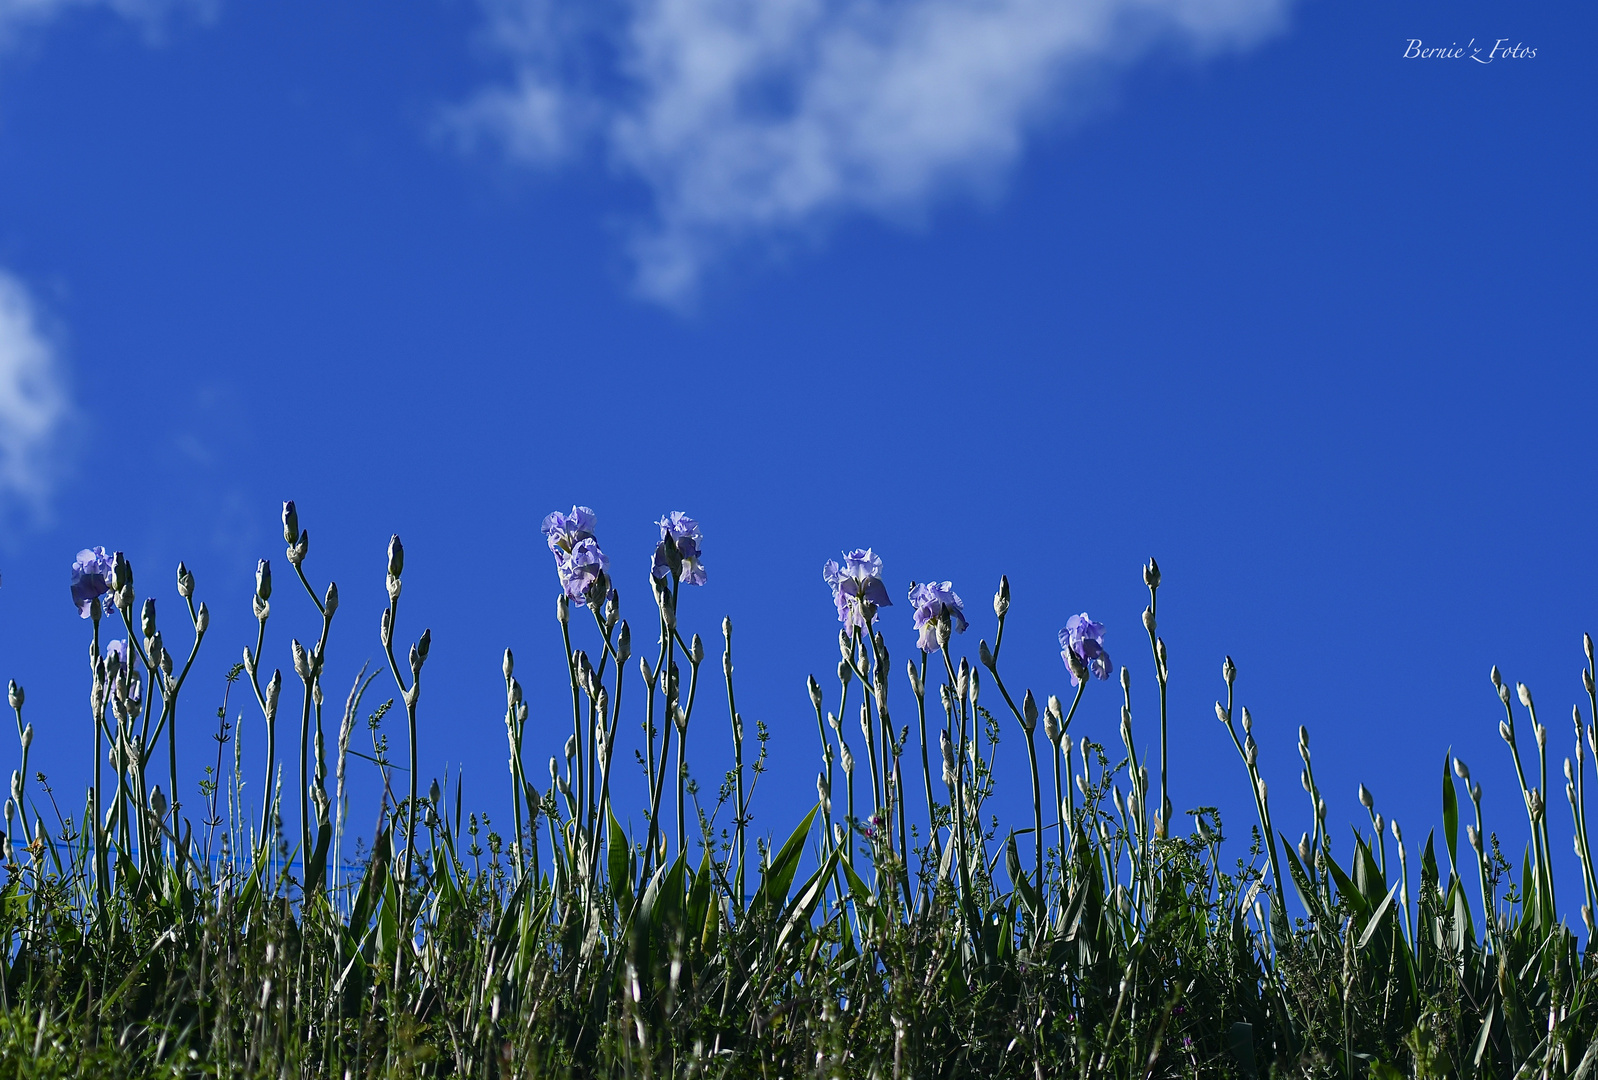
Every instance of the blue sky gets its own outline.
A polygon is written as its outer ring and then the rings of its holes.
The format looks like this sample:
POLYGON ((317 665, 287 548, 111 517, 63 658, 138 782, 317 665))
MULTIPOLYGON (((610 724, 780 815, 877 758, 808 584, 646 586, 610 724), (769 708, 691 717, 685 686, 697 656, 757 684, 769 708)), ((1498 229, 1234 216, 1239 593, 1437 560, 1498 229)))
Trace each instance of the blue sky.
MULTIPOLYGON (((1171 653, 1174 801, 1223 806, 1238 837, 1250 814, 1241 767, 1212 714, 1224 654, 1236 658, 1285 832, 1308 827, 1294 743, 1306 723, 1334 822, 1358 820, 1358 781, 1417 838, 1436 821, 1443 752, 1453 745, 1485 787, 1490 822, 1518 852, 1523 823, 1487 669, 1531 684, 1561 760, 1594 603, 1591 419, 1594 394, 1594 15, 1582 5, 1274 0, 813 4, 430 2, 393 6, 209 4, 45 3, 0 11, 0 485, 5 488, 0 673, 27 686, 36 764, 64 794, 88 776, 84 624, 67 603, 67 565, 86 544, 125 550, 177 639, 171 569, 186 559, 215 618, 182 712, 185 767, 197 778, 225 671, 252 633, 253 560, 279 568, 268 662, 288 668, 288 635, 314 632, 310 603, 289 589, 276 513, 292 496, 314 538, 307 573, 341 586, 326 683, 333 701, 376 649, 385 542, 397 530, 408 547, 402 638, 433 628, 421 733, 423 762, 465 764, 470 803, 503 806, 502 647, 512 646, 533 702, 530 773, 565 740, 553 569, 537 529, 548 510, 592 505, 634 626, 650 624, 644 574, 661 512, 682 508, 702 521, 710 583, 685 602, 684 618, 717 651, 721 615, 734 618, 741 711, 770 725, 775 765, 756 799, 757 828, 779 830, 814 800, 815 733, 802 680, 836 664, 834 615, 819 567, 847 546, 879 551, 895 597, 913 580, 951 579, 974 618, 964 648, 993 632, 989 598, 1001 572, 1014 584, 1006 681, 1045 693, 1069 689, 1053 635, 1083 609, 1108 624, 1111 656, 1132 668, 1139 741, 1156 737, 1139 565, 1152 553, 1165 569, 1161 629, 1171 653), (1404 60, 1407 39, 1534 45, 1522 60, 1404 60)), ((712 700, 691 735, 701 776, 721 769, 727 719, 712 700)), ((1120 694, 1094 684, 1072 731, 1113 742, 1120 694)), ((897 667, 914 644, 903 600, 886 614, 897 667)), ((1017 782, 1025 763, 1012 723, 999 755, 1017 782)), ((1026 818, 1020 781, 1000 795, 1010 821, 1026 818)), ((260 717, 244 712, 247 755, 261 747, 260 717)), ((1555 790, 1555 836, 1571 826, 1555 790)))

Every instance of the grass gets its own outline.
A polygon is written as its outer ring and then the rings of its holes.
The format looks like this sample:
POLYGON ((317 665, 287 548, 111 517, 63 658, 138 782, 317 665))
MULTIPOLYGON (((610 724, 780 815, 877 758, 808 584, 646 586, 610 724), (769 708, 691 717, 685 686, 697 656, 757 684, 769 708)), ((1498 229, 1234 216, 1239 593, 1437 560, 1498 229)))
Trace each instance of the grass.
MULTIPOLYGON (((171 806, 157 779, 177 791, 176 704, 209 622, 180 566, 187 658, 170 652, 120 555, 108 564, 109 611, 94 605, 93 789, 74 814, 29 769, 23 691, 12 685, 22 760, 6 810, 0 1074, 7 1076, 1252 1077, 1598 1077, 1595 965, 1557 910, 1547 823, 1548 736, 1528 690, 1494 681, 1506 710, 1502 732, 1519 774, 1533 840, 1517 869, 1499 849, 1463 762, 1444 765, 1442 830, 1415 848, 1374 812, 1349 843, 1334 844, 1304 730, 1299 745, 1314 827, 1294 843, 1280 829, 1229 658, 1217 716, 1255 793, 1255 817, 1223 856, 1223 824, 1213 807, 1174 815, 1165 793, 1166 668, 1158 628, 1159 568, 1147 565, 1145 626, 1157 676, 1160 760, 1139 761, 1126 669, 1120 747, 1072 737, 1073 703, 1013 692, 1000 673, 1008 584, 995 595, 996 638, 979 643, 977 666, 951 655, 950 612, 930 628, 942 648, 914 655, 898 677, 869 605, 854 602, 859 625, 841 635, 836 687, 809 680, 818 733, 818 801, 780 847, 746 836, 750 802, 766 766, 764 729, 746 733, 734 691, 731 625, 724 622, 721 680, 675 617, 686 548, 664 539, 649 623, 660 644, 638 659, 605 576, 560 604, 573 730, 542 792, 523 766, 529 712, 508 651, 504 663, 512 818, 501 835, 485 815, 465 812, 460 781, 419 793, 416 737, 430 634, 397 656, 404 554, 397 537, 389 549, 382 671, 364 671, 324 728, 323 660, 338 607, 335 586, 319 596, 303 570, 308 546, 290 506, 284 515, 290 565, 322 620, 317 642, 291 645, 293 688, 261 661, 273 601, 269 567, 258 572, 256 645, 229 674, 199 811, 171 806), (618 825, 610 785, 623 703, 646 726, 647 828, 632 836, 618 825), (999 732, 1013 724, 1025 738, 1033 795, 1032 819, 1002 832, 988 813, 999 732), (242 756, 226 718, 234 694, 253 699, 269 731, 262 806, 245 805, 242 756), (382 782, 381 826, 369 848, 346 850, 347 769, 375 768, 382 782), (708 816, 686 769, 688 737, 727 737, 735 761, 708 816), (404 759, 387 740, 402 726, 404 759)), ((1577 710, 1575 752, 1565 766, 1589 940, 1597 891, 1585 821, 1586 730, 1577 710)), ((1591 640, 1584 689, 1597 712, 1591 640)))

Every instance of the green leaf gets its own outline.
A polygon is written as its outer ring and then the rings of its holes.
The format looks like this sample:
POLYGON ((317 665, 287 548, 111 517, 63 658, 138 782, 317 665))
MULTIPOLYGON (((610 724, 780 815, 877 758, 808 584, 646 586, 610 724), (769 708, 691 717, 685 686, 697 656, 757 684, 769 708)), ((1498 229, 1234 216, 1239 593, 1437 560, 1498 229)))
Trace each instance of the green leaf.
POLYGON ((633 903, 633 889, 629 867, 631 848, 630 842, 616 820, 613 812, 607 811, 608 821, 608 867, 610 889, 620 917, 625 918, 630 911, 633 903))
POLYGON ((750 917, 757 917, 767 913, 779 911, 786 906, 789 889, 804 851, 804 845, 816 815, 820 808, 819 802, 807 815, 764 870, 761 883, 749 910, 750 917))
POLYGON ((1452 777, 1451 752, 1445 755, 1443 778, 1442 802, 1444 835, 1449 856, 1451 874, 1456 874, 1457 856, 1458 808, 1456 792, 1452 777))
POLYGON ((1382 922, 1398 891, 1398 886, 1396 883, 1389 891, 1384 899, 1368 921, 1363 932, 1356 944, 1356 950, 1363 950, 1382 922))

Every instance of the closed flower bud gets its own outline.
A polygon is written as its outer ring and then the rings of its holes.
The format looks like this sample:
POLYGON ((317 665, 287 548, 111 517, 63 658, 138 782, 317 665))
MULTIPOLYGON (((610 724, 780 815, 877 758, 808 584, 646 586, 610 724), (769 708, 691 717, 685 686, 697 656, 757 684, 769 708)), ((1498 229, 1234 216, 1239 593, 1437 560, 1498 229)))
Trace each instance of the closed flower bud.
POLYGON ((852 669, 850 665, 847 661, 840 661, 837 672, 840 683, 847 687, 852 678, 852 669))
POLYGON ((630 630, 626 622, 622 621, 619 626, 616 650, 618 662, 618 667, 628 659, 631 653, 630 630))
POLYGON ((150 800, 151 808, 158 820, 165 817, 167 806, 167 800, 159 785, 155 785, 151 793, 150 800))
POLYGON ((818 773, 816 780, 816 788, 818 795, 818 801, 822 808, 824 815, 830 814, 831 806, 829 793, 824 775, 818 773))
POLYGON ((1146 608, 1142 614, 1142 621, 1145 628, 1148 633, 1153 634, 1156 628, 1156 621, 1154 613, 1151 608, 1146 608))
POLYGON ((120 592, 133 584, 133 575, 130 564, 125 557, 123 552, 118 551, 113 554, 112 585, 113 590, 120 592))
POLYGON ((268 560, 263 559, 258 561, 256 576, 257 585, 255 597, 264 602, 270 599, 272 588, 270 564, 268 560))
POLYGON ((1533 706, 1531 692, 1525 683, 1517 683, 1517 691, 1519 699, 1522 705, 1530 710, 1533 706))
POLYGON ((702 661, 704 656, 704 647, 701 637, 696 633, 691 640, 690 657, 691 661, 696 664, 702 661))
POLYGON ((1259 797, 1262 802, 1266 801, 1268 794, 1268 787, 1265 779, 1262 777, 1258 779, 1256 786, 1259 797))
POLYGON ((1310 775, 1306 768, 1301 771, 1301 786, 1306 793, 1313 793, 1313 786, 1311 782, 1310 775))
POLYGON ((1534 723, 1533 728, 1535 738, 1540 750, 1545 748, 1546 744, 1546 727, 1538 723, 1534 723))
POLYGON ((1402 855, 1402 836, 1401 829, 1397 820, 1395 819, 1390 824, 1391 831, 1395 840, 1400 846, 1402 855))
POLYGON ((1130 670, 1123 666, 1120 670, 1120 681, 1124 693, 1129 691, 1130 687, 1130 670))
POLYGON ((425 628, 417 643, 416 647, 421 661, 425 662, 429 654, 431 638, 430 628, 425 628))
POLYGON ((18 683, 13 680, 8 684, 8 698, 10 706, 15 710, 21 709, 24 703, 25 697, 23 689, 18 683))
POLYGON ((1112 800, 1118 815, 1124 816, 1126 813, 1126 807, 1119 787, 1112 787, 1112 800))
POLYGON ((1584 668, 1582 672, 1582 677, 1585 690, 1590 694, 1595 693, 1594 677, 1591 669, 1584 668))
POLYGON ((1002 619, 1005 615, 1010 604, 1010 589, 1007 576, 1001 576, 1001 582, 994 598, 994 607, 995 615, 1002 619))
POLYGON ((1299 729, 1299 744, 1303 747, 1309 747, 1309 734, 1306 726, 1301 725, 1299 729))
POLYGON ((1088 788, 1084 777, 1080 775, 1076 775, 1075 781, 1079 791, 1085 799, 1088 797, 1088 788))
POLYGON ((1061 749, 1068 759, 1072 753, 1073 745, 1073 740, 1069 733, 1062 733, 1060 740, 1061 749))
POLYGON ((1453 767, 1456 775, 1468 785, 1470 781, 1470 773, 1468 767, 1461 759, 1453 758, 1453 767))
POLYGON ((1236 667, 1231 657, 1227 656, 1224 660, 1223 665, 1223 679, 1229 686, 1234 682, 1236 674, 1236 667))
POLYGON ((993 655, 987 642, 984 639, 979 641, 979 661, 983 666, 992 670, 996 664, 993 655))
POLYGON ((1583 633, 1583 642, 1584 652, 1590 664, 1594 660, 1594 647, 1593 640, 1589 634, 1583 633))
POLYGON ((1244 743, 1244 755, 1247 766, 1251 768, 1257 764, 1257 744, 1250 733, 1246 737, 1244 743))
POLYGON ((197 634, 203 635, 207 631, 209 623, 209 613, 206 604, 202 601, 196 613, 195 625, 197 634))
POLYGON ((282 679, 280 670, 275 669, 266 689, 265 696, 269 714, 275 714, 281 688, 282 679))
POLYGON ((1376 813, 1374 819, 1374 827, 1375 835, 1379 837, 1382 835, 1384 823, 1383 817, 1380 813, 1376 813))
POLYGON ((854 768, 854 758, 847 743, 841 745, 841 762, 843 770, 847 775, 852 775, 854 768))
POLYGON ((282 509, 283 535, 286 544, 294 545, 299 537, 299 525, 295 503, 291 500, 283 502, 282 509))
POLYGON ((404 557, 403 546, 399 536, 395 533, 391 538, 388 549, 387 558, 387 571, 389 575, 396 578, 402 576, 404 557))
POLYGON ((1497 666, 1493 665, 1490 672, 1490 679, 1495 688, 1502 688, 1503 684, 1502 678, 1499 670, 1497 666))
POLYGON ((513 680, 514 660, 512 649, 506 648, 504 652, 502 663, 502 671, 505 678, 509 684, 513 680))
POLYGON ((1327 806, 1323 798, 1319 798, 1317 801, 1316 811, 1317 817, 1324 821, 1327 815, 1327 806))
POLYGON ((1563 768, 1564 775, 1567 781, 1574 781, 1574 775, 1570 759, 1568 757, 1564 759, 1563 768))
POLYGON ((1214 706, 1217 719, 1224 724, 1229 724, 1230 718, 1228 710, 1217 700, 1214 706))
POLYGON ((1512 730, 1506 721, 1499 721, 1499 732, 1503 740, 1507 743, 1513 745, 1513 737, 1512 730))
POLYGON ((1510 691, 1507 685, 1501 684, 1498 687, 1498 694, 1501 701, 1505 706, 1509 705, 1511 698, 1510 691))
POLYGON ((177 587, 180 597, 186 599, 192 596, 194 587, 194 580, 193 576, 184 563, 180 562, 177 572, 177 587))
POLYGON ((1023 724, 1027 733, 1031 734, 1035 729, 1038 717, 1038 710, 1033 693, 1028 689, 1025 693, 1022 708, 1022 716, 1023 724))
POLYGON ((1245 733, 1250 732, 1252 727, 1252 718, 1250 712, 1246 706, 1241 709, 1241 725, 1245 733))
POLYGON ((310 665, 304 646, 295 638, 291 643, 291 651, 295 672, 303 680, 310 680, 310 665))
POLYGON ((15 815, 15 803, 12 799, 7 799, 4 808, 4 815, 8 826, 15 815))
POLYGON ((1312 860, 1312 851, 1308 834, 1304 832, 1298 845, 1298 851, 1302 860, 1307 863, 1312 860))
POLYGON ((568 762, 572 761, 576 754, 577 750, 577 738, 575 734, 567 737, 564 749, 564 754, 565 758, 568 762))
POLYGON ((34 734, 33 726, 30 722, 24 729, 21 736, 21 745, 23 750, 27 751, 30 747, 33 740, 34 734))
POLYGON ((559 774, 558 763, 556 757, 550 757, 548 765, 548 769, 552 785, 557 779, 559 774))
POLYGON ((1575 788, 1573 783, 1567 783, 1566 787, 1567 799, 1574 810, 1577 805, 1577 797, 1575 788))
POLYGON ((1369 811, 1373 809, 1374 803, 1373 797, 1366 787, 1362 783, 1358 787, 1358 797, 1361 805, 1369 811))
POLYGON ((23 801, 22 796, 22 781, 20 771, 14 770, 12 774, 10 788, 12 799, 20 805, 23 801))
POLYGON ((819 683, 812 674, 807 677, 807 689, 814 708, 818 710, 821 708, 823 700, 822 690, 819 683))
POLYGON ((1162 678, 1168 666, 1167 657, 1167 650, 1162 637, 1156 640, 1155 648, 1156 658, 1162 678))
POLYGON ((1157 589, 1161 582, 1161 574, 1157 563, 1152 556, 1143 568, 1143 575, 1145 583, 1150 589, 1157 589))
POLYGON ((1051 707, 1044 710, 1044 728, 1046 737, 1050 743, 1058 745, 1061 740, 1063 733, 1060 728, 1059 719, 1051 707))
POLYGON ((440 801, 442 796, 438 780, 435 777, 430 784, 428 796, 431 803, 436 806, 440 801))
POLYGON ((143 605, 141 612, 141 633, 146 638, 151 638, 156 632, 156 615, 155 602, 153 598, 147 598, 143 605))

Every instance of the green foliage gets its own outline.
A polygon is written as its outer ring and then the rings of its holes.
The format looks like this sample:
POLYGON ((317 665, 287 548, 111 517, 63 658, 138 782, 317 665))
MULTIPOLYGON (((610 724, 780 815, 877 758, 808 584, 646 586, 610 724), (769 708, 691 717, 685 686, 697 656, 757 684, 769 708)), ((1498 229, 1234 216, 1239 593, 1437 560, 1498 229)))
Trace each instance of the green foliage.
MULTIPOLYGON (((1557 914, 1541 791, 1524 787, 1533 839, 1518 886, 1499 892, 1509 872, 1464 765, 1445 758, 1442 797, 1446 875, 1427 836, 1411 894, 1407 848, 1363 794, 1372 828, 1333 845, 1305 731, 1298 742, 1314 826, 1295 844, 1276 828, 1247 709, 1233 721, 1235 666, 1225 664, 1226 703, 1215 706, 1256 798, 1250 851, 1227 868, 1219 812, 1197 807, 1187 836, 1174 832, 1162 754, 1155 784, 1136 754, 1128 682, 1118 751, 1068 734, 1086 679, 1069 708, 1050 698, 1039 756, 1033 695, 1012 696, 985 641, 980 664, 1025 738, 1035 797, 1032 823, 1003 833, 983 817, 1003 716, 979 704, 982 673, 943 649, 909 668, 916 728, 889 723, 889 649, 870 626, 841 636, 837 713, 811 680, 820 744, 818 801, 776 849, 748 838, 749 801, 766 759, 744 765, 729 630, 723 662, 736 763, 691 845, 684 801, 697 797, 685 752, 705 647, 676 628, 677 579, 655 587, 660 653, 641 662, 648 828, 629 835, 612 807, 612 759, 631 639, 604 578, 587 598, 597 662, 574 644, 574 607, 560 603, 574 725, 548 791, 537 791, 522 764, 529 708, 505 656, 513 827, 507 839, 479 812, 462 819, 461 782, 418 790, 418 704, 429 634, 410 650, 408 675, 394 654, 403 561, 393 544, 382 643, 397 695, 368 715, 371 756, 348 746, 371 675, 356 678, 334 741, 324 739, 321 678, 337 592, 320 601, 302 570, 308 544, 296 529, 289 555, 322 624, 315 646, 290 648, 301 685, 298 795, 284 801, 275 731, 281 678, 259 679, 271 588, 256 592, 257 645, 227 677, 253 695, 268 729, 262 816, 250 816, 240 753, 224 697, 198 825, 149 781, 160 734, 174 740, 180 687, 149 610, 135 637, 131 568, 116 600, 134 651, 124 662, 103 657, 95 619, 95 786, 80 818, 62 815, 41 776, 50 827, 22 779, 7 810, 7 879, 0 896, 0 1076, 409 1077, 675 1076, 778 1077, 1598 1077, 1598 967, 1557 914), (383 781, 382 824, 369 849, 343 858, 346 766, 364 758, 383 781), (920 761, 928 820, 907 821, 904 772, 920 761), (389 753, 384 717, 403 709, 407 754, 389 753), (1478 890, 1471 901, 1457 835, 1463 808, 1478 890), (859 714, 864 751, 856 757, 841 716, 859 714), (1292 880, 1299 915, 1289 914, 1283 881, 1292 880), (930 764, 943 757, 940 800, 930 764)), ((1590 928, 1594 895, 1584 815, 1584 758, 1579 741, 1569 790, 1590 928)), ((1156 633, 1157 568, 1150 566, 1148 627, 1165 727, 1165 646, 1156 633)), ((1546 777, 1546 738, 1524 689, 1542 771, 1522 769, 1505 688, 1506 736, 1521 776, 1546 777)), ((196 652, 208 621, 184 584, 196 652)), ((1001 643, 1009 587, 1001 584, 995 642, 1001 643)), ((27 766, 21 689, 11 694, 27 766)))

